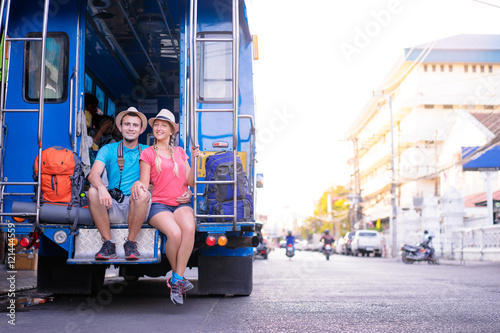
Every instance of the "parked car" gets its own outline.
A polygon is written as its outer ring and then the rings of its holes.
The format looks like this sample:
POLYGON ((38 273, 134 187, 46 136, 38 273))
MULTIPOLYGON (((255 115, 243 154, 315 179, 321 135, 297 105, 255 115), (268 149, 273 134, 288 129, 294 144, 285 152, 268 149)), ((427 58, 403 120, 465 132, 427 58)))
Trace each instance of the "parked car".
POLYGON ((255 248, 254 249, 254 258, 257 257, 261 257, 264 259, 268 259, 268 253, 269 253, 265 239, 264 241, 259 243, 259 245, 255 248))
POLYGON ((344 243, 344 239, 343 237, 339 237, 334 243, 333 249, 334 247, 334 252, 338 254, 343 254, 344 243))
POLYGON ((301 251, 302 251, 306 250, 307 242, 307 240, 300 240, 296 239, 295 242, 295 249, 301 251))
POLYGON ((355 232, 348 232, 350 233, 346 233, 343 238, 344 239, 343 244, 342 254, 349 255, 353 254, 352 253, 351 246, 352 240, 355 234, 355 232))
POLYGON ((353 255, 357 256, 359 254, 365 255, 369 256, 371 252, 372 253, 378 257, 382 256, 383 241, 381 236, 378 231, 372 230, 360 230, 356 231, 351 243, 351 248, 353 255))

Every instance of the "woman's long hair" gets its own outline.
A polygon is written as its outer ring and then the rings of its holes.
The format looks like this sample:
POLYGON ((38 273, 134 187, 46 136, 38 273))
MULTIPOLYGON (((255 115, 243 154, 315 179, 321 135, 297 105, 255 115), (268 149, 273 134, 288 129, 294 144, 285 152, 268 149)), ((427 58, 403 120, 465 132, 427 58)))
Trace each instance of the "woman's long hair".
MULTIPOLYGON (((174 164, 174 167, 173 172, 178 178, 178 166, 176 160, 175 162, 174 153, 174 130, 173 126, 169 123, 167 124, 169 125, 171 130, 172 135, 171 133, 169 140, 169 149, 171 154, 171 158, 174 164)), ((161 158, 157 151, 157 140, 155 137, 154 141, 155 161, 155 166, 158 173, 161 173, 161 158)))

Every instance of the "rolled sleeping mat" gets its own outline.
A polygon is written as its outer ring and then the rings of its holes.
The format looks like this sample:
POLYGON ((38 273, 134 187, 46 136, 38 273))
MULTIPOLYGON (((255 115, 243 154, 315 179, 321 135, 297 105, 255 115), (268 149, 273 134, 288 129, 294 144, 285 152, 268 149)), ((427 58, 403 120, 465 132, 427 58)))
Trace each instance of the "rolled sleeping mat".
MULTIPOLYGON (((69 211, 69 217, 68 214, 68 206, 63 204, 59 204, 43 203, 40 208, 40 221, 45 223, 66 224, 73 224, 78 212, 78 225, 85 225, 94 226, 94 223, 89 210, 90 209, 78 207, 72 207, 69 211)), ((12 213, 36 213, 36 203, 32 202, 27 202, 15 201, 12 205, 12 213)))

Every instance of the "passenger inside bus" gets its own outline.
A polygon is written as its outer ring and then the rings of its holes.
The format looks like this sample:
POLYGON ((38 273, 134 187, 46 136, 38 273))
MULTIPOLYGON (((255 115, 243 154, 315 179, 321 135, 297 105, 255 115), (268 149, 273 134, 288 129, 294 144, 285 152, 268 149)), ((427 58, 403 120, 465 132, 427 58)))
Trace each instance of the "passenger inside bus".
POLYGON ((85 97, 84 101, 85 105, 85 112, 86 122, 88 133, 92 138, 93 140, 92 150, 96 152, 99 148, 98 142, 103 134, 108 128, 112 127, 112 122, 106 122, 100 129, 96 129, 93 125, 94 123, 93 119, 99 115, 102 115, 102 111, 97 107, 99 102, 96 96, 89 93, 85 93, 85 97))
MULTIPOLYGON (((94 143, 97 147, 99 149, 103 147, 106 144, 119 141, 114 139, 113 135, 113 131, 115 127, 114 124, 114 118, 108 115, 99 115, 97 114, 93 116, 93 128, 91 131, 94 143)), ((94 145, 92 149, 95 149, 94 145)))

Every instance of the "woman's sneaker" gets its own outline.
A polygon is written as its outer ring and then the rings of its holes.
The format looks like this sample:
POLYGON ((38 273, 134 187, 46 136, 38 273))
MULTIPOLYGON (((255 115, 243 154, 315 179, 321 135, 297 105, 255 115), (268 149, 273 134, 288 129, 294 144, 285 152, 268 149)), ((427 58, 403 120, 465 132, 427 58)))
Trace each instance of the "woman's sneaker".
POLYGON ((95 254, 95 259, 97 260, 101 260, 116 259, 117 257, 115 244, 110 241, 111 240, 106 240, 103 244, 100 250, 100 251, 95 254))
POLYGON ((170 277, 167 281, 167 285, 171 290, 170 297, 172 301, 175 305, 183 305, 183 295, 185 292, 185 286, 183 282, 184 281, 177 281, 177 283, 173 284, 172 283, 171 279, 170 277))
POLYGON ((184 288, 186 292, 193 289, 194 287, 194 286, 190 281, 185 278, 183 278, 184 288))

